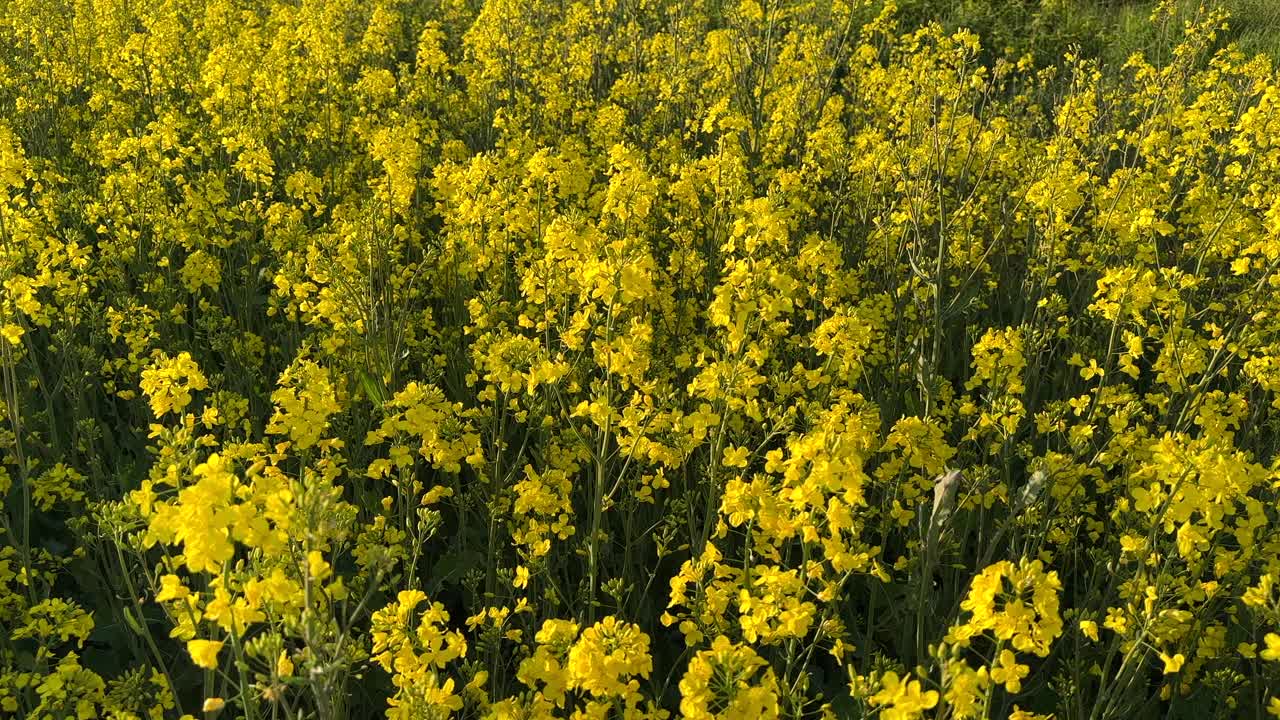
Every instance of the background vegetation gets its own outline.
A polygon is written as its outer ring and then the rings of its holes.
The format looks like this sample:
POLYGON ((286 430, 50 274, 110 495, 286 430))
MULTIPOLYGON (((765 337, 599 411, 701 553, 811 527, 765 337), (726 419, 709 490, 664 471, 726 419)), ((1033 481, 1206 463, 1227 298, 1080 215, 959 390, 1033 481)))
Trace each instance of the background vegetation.
MULTIPOLYGON (((1040 63, 1050 64, 1058 61, 1065 50, 1075 46, 1085 55, 1099 58, 1108 63, 1121 63, 1134 52, 1152 53, 1169 52, 1173 43, 1160 24, 1151 22, 1150 17, 1157 4, 1149 0, 1011 0, 1007 2, 992 2, 988 0, 901 0, 897 5, 908 22, 921 24, 937 20, 949 29, 970 28, 984 38, 984 45, 996 52, 1009 51, 1013 54, 1032 52, 1040 63)), ((1247 53, 1266 53, 1274 58, 1280 46, 1280 5, 1266 0, 1220 0, 1211 5, 1230 14, 1230 27, 1222 33, 1223 40, 1235 42, 1247 53)), ((1176 0, 1174 5, 1182 16, 1192 15, 1202 4, 1193 0, 1176 0)))

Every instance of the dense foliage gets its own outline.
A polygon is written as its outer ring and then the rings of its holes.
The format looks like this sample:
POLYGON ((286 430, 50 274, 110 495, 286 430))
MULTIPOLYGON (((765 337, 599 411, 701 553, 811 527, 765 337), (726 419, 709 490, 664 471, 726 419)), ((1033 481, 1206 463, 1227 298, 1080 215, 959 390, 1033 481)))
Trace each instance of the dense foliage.
POLYGON ((629 718, 1020 718, 1259 717, 1280 709, 1280 78, 1271 61, 1224 42, 1225 15, 1162 4, 1148 22, 1163 43, 1107 66, 1081 51, 1047 60, 865 0, 0 0, 0 712, 24 718, 629 718))

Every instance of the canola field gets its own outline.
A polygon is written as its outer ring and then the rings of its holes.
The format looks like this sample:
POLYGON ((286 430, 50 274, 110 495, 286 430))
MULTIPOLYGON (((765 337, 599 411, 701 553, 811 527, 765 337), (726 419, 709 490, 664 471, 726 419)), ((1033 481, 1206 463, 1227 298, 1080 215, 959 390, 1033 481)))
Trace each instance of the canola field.
POLYGON ((1280 717, 1280 70, 1232 41, 1226 13, 1163 1, 1145 23, 1158 42, 1113 63, 1065 46, 1051 62, 905 15, 887 0, 0 0, 0 716, 36 720, 274 720, 1151 719, 1280 717))

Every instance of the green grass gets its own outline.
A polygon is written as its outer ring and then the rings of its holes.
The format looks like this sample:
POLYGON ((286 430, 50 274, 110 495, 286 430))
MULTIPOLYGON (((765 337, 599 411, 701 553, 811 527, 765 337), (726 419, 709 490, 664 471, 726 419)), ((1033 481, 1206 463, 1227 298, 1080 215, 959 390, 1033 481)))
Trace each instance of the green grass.
MULTIPOLYGON (((906 26, 912 26, 935 19, 952 29, 964 27, 974 30, 982 37, 985 46, 995 52, 1032 53, 1041 64, 1054 64, 1067 49, 1078 48, 1083 55, 1101 58, 1106 63, 1121 62, 1135 51, 1157 52, 1177 39, 1161 36, 1160 29, 1150 19, 1157 0, 898 0, 906 26)), ((1222 38, 1224 42, 1235 42, 1248 54, 1264 53, 1280 59, 1280 0, 1174 0, 1180 16, 1193 17, 1199 7, 1222 8, 1231 15, 1230 28, 1222 38)))
MULTIPOLYGON (((1275 0, 1213 0, 1202 4, 1207 7, 1219 7, 1230 13, 1230 28, 1223 36, 1224 41, 1237 43, 1247 54, 1265 53, 1274 58, 1280 56, 1280 3, 1275 0)), ((1104 9, 1105 20, 1110 27, 1117 49, 1135 50, 1145 48, 1158 41, 1155 30, 1149 19, 1155 3, 1149 1, 1118 3, 1104 9)), ((1177 5, 1181 13, 1191 17, 1202 3, 1198 0, 1178 0, 1177 5)))

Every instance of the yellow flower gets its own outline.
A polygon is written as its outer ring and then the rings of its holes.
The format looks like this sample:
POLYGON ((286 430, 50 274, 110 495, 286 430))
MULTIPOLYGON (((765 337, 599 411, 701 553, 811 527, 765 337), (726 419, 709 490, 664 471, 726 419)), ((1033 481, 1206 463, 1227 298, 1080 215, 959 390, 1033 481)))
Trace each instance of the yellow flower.
POLYGON ((201 668, 214 669, 218 667, 217 655, 223 646, 223 642, 198 639, 194 639, 187 642, 187 649, 194 663, 201 668))
POLYGON ((161 589, 155 598, 157 602, 163 602, 185 598, 191 593, 182 583, 181 578, 173 574, 168 574, 161 577, 161 589))
POLYGON ((1016 655, 1008 650, 1004 650, 1000 653, 998 666, 993 668, 990 673, 991 679, 997 683, 1003 683, 1008 693, 1017 693, 1021 691, 1021 679, 1026 677, 1030 671, 1028 667, 1017 662, 1016 655))
POLYGON ((332 576, 332 568, 329 563, 325 560, 322 553, 317 550, 312 550, 307 554, 308 566, 308 572, 313 581, 322 582, 332 576))
POLYGON ((290 658, 286 650, 281 650, 276 662, 276 674, 282 678, 289 677, 293 674, 294 668, 294 664, 290 658))
POLYGON ((1280 661, 1280 636, 1275 633, 1269 633, 1263 638, 1267 648, 1261 651, 1260 655, 1264 660, 1271 661, 1280 661))
POLYGON ((911 720, 922 717, 924 712, 936 706, 939 698, 939 693, 934 690, 923 691, 919 680, 903 679, 895 672, 888 671, 881 678, 881 690, 870 698, 872 703, 883 708, 879 716, 885 720, 911 720))
POLYGON ((1171 657, 1162 651, 1159 656, 1164 664, 1163 674, 1171 674, 1178 673, 1181 669, 1186 659, 1184 655, 1179 653, 1171 657))
POLYGON ((724 449, 723 456, 723 464, 728 467, 734 467, 743 468, 747 466, 750 452, 748 448, 742 447, 729 446, 724 449))
POLYGON ((15 346, 19 345, 24 334, 24 330, 21 326, 11 323, 7 323, 0 327, 0 336, 2 336, 15 346))
POLYGON ((222 710, 225 706, 225 701, 221 698, 217 697, 205 698, 202 707, 202 711, 205 713, 214 713, 222 710))

